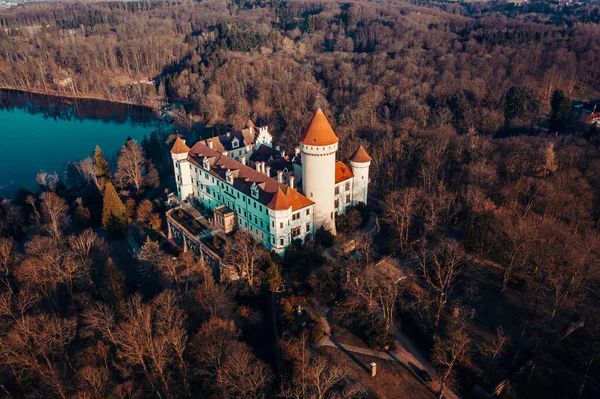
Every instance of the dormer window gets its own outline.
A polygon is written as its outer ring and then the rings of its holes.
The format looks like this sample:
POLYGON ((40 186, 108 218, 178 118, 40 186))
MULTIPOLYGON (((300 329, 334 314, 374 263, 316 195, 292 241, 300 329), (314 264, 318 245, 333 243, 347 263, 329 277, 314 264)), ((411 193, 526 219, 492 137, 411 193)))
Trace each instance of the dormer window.
POLYGON ((233 184, 233 177, 232 173, 230 169, 227 169, 226 174, 226 180, 229 184, 233 184))
POLYGON ((231 143, 232 144, 232 148, 236 148, 239 147, 239 140, 237 137, 233 139, 231 143))
POLYGON ((205 157, 203 160, 203 168, 208 171, 210 170, 210 164, 208 158, 205 157))
POLYGON ((259 189, 255 182, 253 183, 251 187, 251 196, 254 198, 258 199, 259 195, 259 189))

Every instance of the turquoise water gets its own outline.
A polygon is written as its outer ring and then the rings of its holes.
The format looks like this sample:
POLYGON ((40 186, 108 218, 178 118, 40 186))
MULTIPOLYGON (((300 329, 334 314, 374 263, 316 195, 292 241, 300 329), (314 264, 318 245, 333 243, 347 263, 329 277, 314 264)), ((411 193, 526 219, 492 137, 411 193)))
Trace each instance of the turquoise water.
POLYGON ((33 190, 37 188, 36 175, 39 171, 56 172, 62 177, 68 162, 80 160, 89 156, 94 152, 95 146, 99 145, 108 158, 115 156, 128 137, 140 141, 154 130, 160 130, 163 124, 150 110, 146 108, 93 100, 77 100, 35 95, 19 92, 0 90, 0 195, 6 197, 13 195, 20 186, 33 190))

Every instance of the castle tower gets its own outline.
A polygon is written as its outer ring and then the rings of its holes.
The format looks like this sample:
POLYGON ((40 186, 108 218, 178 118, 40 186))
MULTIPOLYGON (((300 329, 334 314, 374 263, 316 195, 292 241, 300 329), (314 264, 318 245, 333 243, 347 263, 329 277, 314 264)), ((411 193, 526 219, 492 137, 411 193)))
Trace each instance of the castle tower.
POLYGON ((327 230, 334 234, 336 233, 334 215, 335 163, 339 140, 321 109, 319 108, 314 115, 300 142, 302 170, 302 183, 303 193, 306 197, 315 202, 314 213, 314 224, 315 230, 322 226, 327 230))
POLYGON ((372 159, 361 145, 350 158, 350 166, 354 175, 353 192, 353 205, 356 205, 362 201, 366 206, 368 198, 369 169, 372 159))
POLYGON ((188 153, 190 149, 185 143, 185 141, 178 137, 175 142, 170 152, 173 160, 174 170, 177 187, 177 194, 180 199, 185 200, 194 193, 193 190, 191 170, 190 164, 187 160, 188 153))

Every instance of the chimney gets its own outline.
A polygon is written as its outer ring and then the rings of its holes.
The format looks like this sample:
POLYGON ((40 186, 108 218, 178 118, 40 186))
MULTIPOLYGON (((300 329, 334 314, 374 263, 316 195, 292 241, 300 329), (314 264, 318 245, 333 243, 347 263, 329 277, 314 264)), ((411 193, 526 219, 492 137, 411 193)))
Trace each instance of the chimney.
POLYGON ((281 157, 284 158, 286 153, 286 151, 285 150, 281 150, 281 157))
POLYGON ((376 375, 376 370, 377 364, 374 362, 373 362, 370 364, 371 368, 371 377, 375 377, 376 375))
POLYGON ((294 150, 296 156, 300 154, 300 147, 298 146, 296 146, 294 150))
POLYGON ((277 181, 280 183, 284 182, 283 181, 282 177, 283 175, 283 171, 279 170, 277 172, 277 181))
POLYGON ((265 164, 267 164, 263 161, 262 163, 261 161, 261 172, 264 173, 265 173, 265 164))
POLYGON ((246 165, 246 158, 245 156, 241 156, 240 158, 240 162, 245 165, 246 165))
POLYGON ((213 149, 213 142, 209 140, 208 143, 209 148, 213 149))
POLYGON ((270 177, 270 172, 271 168, 270 166, 266 166, 265 173, 266 175, 270 177))
POLYGON ((255 164, 255 168, 257 172, 261 172, 261 162, 256 162, 255 164))
POLYGON ((290 176, 289 177, 289 187, 293 189, 295 188, 294 185, 294 176, 292 175, 290 176))

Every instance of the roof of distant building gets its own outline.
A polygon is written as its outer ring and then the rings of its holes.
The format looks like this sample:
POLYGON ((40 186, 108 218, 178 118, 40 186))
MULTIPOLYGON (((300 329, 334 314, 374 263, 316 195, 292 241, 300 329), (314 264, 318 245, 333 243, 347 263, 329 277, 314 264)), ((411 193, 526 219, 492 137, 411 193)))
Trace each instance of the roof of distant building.
POLYGON ((208 146, 211 142, 214 149, 221 153, 243 148, 249 145, 254 144, 256 131, 250 128, 246 128, 239 132, 231 132, 201 141, 208 146), (233 145, 236 139, 237 141, 237 146, 233 145))
POLYGON ((280 152, 274 148, 270 147, 267 145, 260 145, 259 148, 254 151, 250 157, 251 162, 269 162, 278 157, 280 157, 280 152))
POLYGON ((173 144, 173 148, 171 148, 171 154, 185 154, 185 153, 190 151, 190 149, 181 138, 177 137, 175 140, 175 144, 173 144))
POLYGON ((337 161, 335 165, 335 182, 336 184, 351 178, 354 177, 354 176, 350 168, 342 162, 341 161, 337 161))
POLYGON ((362 145, 354 152, 355 153, 351 156, 350 161, 358 163, 366 163, 371 161, 372 159, 365 150, 362 145))
POLYGON ((203 169, 203 163, 205 158, 211 167, 209 173, 223 182, 227 182, 227 172, 231 173, 233 180, 232 186, 237 190, 251 197, 252 186, 255 185, 259 188, 257 200, 264 205, 271 209, 280 210, 272 206, 283 206, 284 202, 281 200, 274 199, 281 191, 287 201, 294 211, 305 207, 315 203, 297 191, 250 167, 209 147, 203 142, 197 142, 188 153, 188 161, 203 169))
POLYGON ((303 145, 324 146, 331 145, 337 143, 339 140, 323 112, 320 107, 315 113, 300 141, 303 145))

